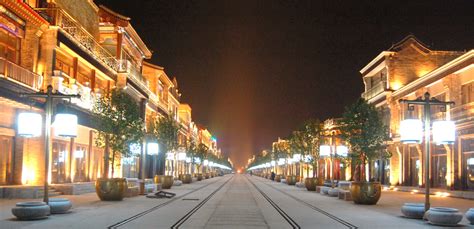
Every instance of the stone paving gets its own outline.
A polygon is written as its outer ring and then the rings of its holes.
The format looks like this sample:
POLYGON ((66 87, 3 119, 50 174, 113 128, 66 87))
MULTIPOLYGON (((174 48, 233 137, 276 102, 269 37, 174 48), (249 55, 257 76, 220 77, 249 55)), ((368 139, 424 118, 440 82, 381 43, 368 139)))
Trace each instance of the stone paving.
MULTIPOLYGON (((352 202, 326 196, 300 188, 290 186, 254 176, 242 175, 229 175, 175 187, 170 190, 178 195, 172 199, 149 199, 142 196, 130 198, 117 202, 101 202, 94 193, 72 196, 62 196, 70 199, 73 203, 73 210, 70 214, 58 215, 52 215, 49 219, 34 221, 16 221, 11 214, 11 209, 16 202, 29 200, 10 200, 0 199, 0 228, 104 228, 429 228, 437 228, 421 220, 408 219, 401 217, 400 208, 404 202, 423 202, 424 196, 420 194, 412 194, 404 192, 384 191, 378 204, 373 206, 356 205, 352 202)), ((470 200, 447 197, 440 197, 432 196, 432 206, 456 207, 463 212, 474 206, 474 201, 470 200)), ((474 228, 464 218, 459 228, 474 228)))

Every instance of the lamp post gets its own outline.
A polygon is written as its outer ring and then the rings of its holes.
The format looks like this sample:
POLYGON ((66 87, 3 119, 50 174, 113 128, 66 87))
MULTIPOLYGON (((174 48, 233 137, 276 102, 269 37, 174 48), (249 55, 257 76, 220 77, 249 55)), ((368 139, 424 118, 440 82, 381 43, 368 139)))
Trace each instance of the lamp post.
POLYGON ((53 87, 49 84, 46 92, 28 93, 20 94, 21 97, 32 98, 42 98, 46 99, 45 106, 45 122, 44 139, 45 161, 45 168, 44 195, 43 200, 47 205, 49 202, 48 190, 49 162, 50 144, 51 138, 50 140, 51 130, 51 119, 53 111, 53 99, 61 99, 68 98, 66 99, 76 98, 80 98, 80 95, 67 95, 57 92, 53 92, 53 87))
MULTIPOLYGON (((410 100, 402 99, 398 101, 401 103, 405 103, 409 105, 421 105, 424 109, 423 117, 424 125, 424 132, 425 154, 424 166, 425 174, 425 212, 429 210, 430 206, 430 171, 430 164, 429 162, 431 153, 430 144, 430 137, 431 115, 431 106, 440 106, 445 109, 449 105, 454 105, 454 102, 450 101, 445 102, 439 100, 435 98, 431 98, 429 92, 425 92, 424 97, 419 97, 414 100, 410 100)), ((406 142, 413 143, 413 141, 409 139, 406 139, 406 142)), ((402 135, 402 122, 400 126, 400 131, 401 135, 402 135)), ((418 138, 415 142, 419 142, 422 138, 418 138)), ((407 129, 407 123, 406 122, 404 129, 407 129)), ((402 142, 405 137, 401 136, 402 142)), ((451 130, 454 131, 454 129, 451 130)))
POLYGON ((334 188, 334 157, 337 156, 338 151, 340 151, 340 155, 343 156, 347 156, 348 150, 347 151, 347 146, 342 145, 338 146, 336 145, 335 140, 336 136, 332 135, 331 136, 330 135, 331 143, 330 145, 321 145, 320 148, 320 155, 323 156, 330 156, 331 168, 331 187, 334 188))

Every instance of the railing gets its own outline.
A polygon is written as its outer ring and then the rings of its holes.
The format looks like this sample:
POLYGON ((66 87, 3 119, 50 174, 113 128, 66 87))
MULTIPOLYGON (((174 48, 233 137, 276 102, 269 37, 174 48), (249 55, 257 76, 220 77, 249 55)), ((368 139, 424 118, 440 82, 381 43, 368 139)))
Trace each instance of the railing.
POLYGON ((36 8, 35 10, 53 25, 57 26, 67 36, 72 40, 76 41, 83 50, 87 52, 97 60, 99 61, 111 70, 117 71, 118 65, 116 58, 100 45, 90 33, 79 23, 72 17, 64 11, 58 8, 36 8))
POLYGON ((385 91, 386 87, 386 82, 384 81, 382 81, 374 85, 368 90, 367 91, 362 93, 361 97, 365 99, 366 100, 368 100, 375 97, 376 96, 385 91))
POLYGON ((31 71, 20 66, 9 61, 4 58, 0 58, 0 74, 9 79, 15 81, 24 85, 32 89, 37 91, 41 88, 43 81, 43 77, 31 71))
POLYGON ((470 103, 464 104, 456 106, 450 109, 450 119, 452 120, 457 122, 455 123, 461 123, 474 120, 474 102, 472 102, 470 103))

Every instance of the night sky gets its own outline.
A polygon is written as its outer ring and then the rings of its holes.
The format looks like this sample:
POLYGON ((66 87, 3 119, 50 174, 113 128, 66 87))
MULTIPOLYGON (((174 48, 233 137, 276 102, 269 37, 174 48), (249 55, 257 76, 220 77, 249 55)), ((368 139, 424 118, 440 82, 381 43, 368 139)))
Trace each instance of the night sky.
POLYGON ((341 115, 345 106, 360 96, 363 86, 359 70, 381 52, 408 35, 413 34, 436 50, 468 50, 474 48, 474 1, 433 1, 348 1, 340 0, 320 1, 236 0, 232 1, 150 0, 101 0, 96 2, 132 18, 132 24, 147 45, 154 53, 151 62, 163 66, 170 77, 177 77, 183 102, 192 105, 194 121, 207 127, 218 138, 218 144, 233 160, 239 166, 244 166, 250 155, 271 147, 271 143, 279 137, 286 137, 303 122, 310 118, 324 119, 341 115))

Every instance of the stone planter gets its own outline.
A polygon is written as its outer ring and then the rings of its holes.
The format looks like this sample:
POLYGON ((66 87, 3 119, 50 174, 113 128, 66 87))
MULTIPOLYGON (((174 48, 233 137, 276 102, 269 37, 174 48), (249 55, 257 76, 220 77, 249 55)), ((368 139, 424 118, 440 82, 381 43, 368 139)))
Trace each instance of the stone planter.
POLYGON ((71 202, 68 199, 64 198, 50 198, 49 201, 50 210, 51 214, 61 214, 68 213, 72 206, 71 202))
POLYGON ((175 180, 173 183, 174 186, 180 186, 184 183, 180 180, 175 180))
POLYGON ((172 186, 174 181, 173 180, 173 176, 160 175, 156 175, 154 178, 154 182, 158 184, 159 182, 162 186, 162 189, 170 189, 172 186))
POLYGON ((50 213, 50 206, 43 202, 20 202, 15 205, 17 206, 12 209, 12 214, 20 220, 32 220, 43 219, 47 218, 50 213))
POLYGON ((329 192, 330 187, 322 186, 320 189, 320 194, 323 194, 328 195, 328 190, 329 192))
POLYGON ((318 178, 314 177, 310 178, 306 178, 305 181, 305 186, 308 191, 315 191, 316 189, 317 184, 318 186, 318 178))
POLYGON ((286 179, 287 184, 290 185, 295 185, 297 181, 296 180, 296 176, 292 175, 291 176, 287 176, 286 179))
POLYGON ((276 175, 275 178, 276 183, 277 182, 281 182, 281 179, 282 175, 276 175))
POLYGON ((287 183, 286 179, 281 179, 281 183, 287 184, 285 183, 287 183))
POLYGON ((424 203, 406 203, 402 206, 401 210, 402 214, 406 217, 408 218, 421 219, 423 218, 425 212, 424 209, 424 203))
POLYGON ((192 178, 191 174, 184 174, 183 176, 183 180, 182 180, 184 184, 188 184, 192 182, 192 178))
POLYGON ((205 177, 204 175, 205 179, 209 179, 210 178, 210 174, 209 173, 205 173, 205 177))
POLYGON ((124 198, 128 188, 127 181, 125 178, 100 178, 96 180, 95 185, 96 192, 99 198, 104 201, 119 201, 123 199, 124 198))
POLYGON ((352 182, 351 187, 351 195, 353 199, 354 203, 358 204, 369 205, 373 205, 377 203, 380 198, 381 194, 381 184, 378 182, 352 182))
POLYGON ((197 174, 197 181, 201 181, 203 178, 203 174, 197 174))
POLYGON ((339 193, 339 190, 336 188, 330 188, 329 187, 328 192, 327 194, 331 197, 338 197, 339 193))
POLYGON ((295 186, 299 188, 305 188, 305 184, 301 182, 297 182, 295 186))
POLYGON ((474 208, 470 208, 465 214, 465 217, 469 220, 471 224, 474 224, 474 208))
POLYGON ((426 212, 426 217, 431 224, 445 226, 455 226, 461 221, 463 216, 459 211, 458 209, 452 208, 438 207, 429 208, 431 209, 426 212))

